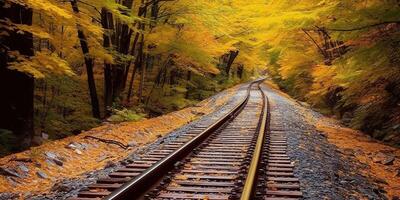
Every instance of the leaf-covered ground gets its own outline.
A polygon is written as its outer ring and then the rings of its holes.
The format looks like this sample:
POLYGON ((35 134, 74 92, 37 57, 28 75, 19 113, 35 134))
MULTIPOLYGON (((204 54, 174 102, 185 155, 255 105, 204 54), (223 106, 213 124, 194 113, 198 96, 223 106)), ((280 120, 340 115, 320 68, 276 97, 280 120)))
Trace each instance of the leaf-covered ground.
POLYGON ((318 119, 314 118, 311 123, 315 122, 316 129, 326 134, 329 142, 337 146, 343 154, 367 166, 366 168, 362 170, 363 174, 375 176, 382 186, 383 186, 389 197, 395 196, 399 197, 400 193, 400 149, 386 145, 379 141, 373 139, 358 131, 342 126, 336 121, 329 118, 319 117, 318 119), (393 160, 393 164, 389 163, 393 160))
POLYGON ((23 152, 7 156, 0 159, 0 164, 1 168, 15 172, 18 177, 9 174, 9 176, 0 176, 0 192, 19 193, 24 196, 26 195, 43 193, 49 190, 57 181, 68 178, 78 177, 83 173, 104 168, 109 163, 121 160, 139 148, 194 120, 203 115, 208 114, 218 109, 228 101, 236 92, 239 86, 235 86, 203 101, 193 107, 189 107, 169 114, 154 118, 133 122, 129 122, 118 124, 107 124, 83 133, 77 136, 70 137, 56 141, 51 141, 39 146, 23 152), (103 143, 91 138, 87 139, 86 136, 92 136, 104 139, 116 141, 129 146, 127 151, 117 145, 103 143))

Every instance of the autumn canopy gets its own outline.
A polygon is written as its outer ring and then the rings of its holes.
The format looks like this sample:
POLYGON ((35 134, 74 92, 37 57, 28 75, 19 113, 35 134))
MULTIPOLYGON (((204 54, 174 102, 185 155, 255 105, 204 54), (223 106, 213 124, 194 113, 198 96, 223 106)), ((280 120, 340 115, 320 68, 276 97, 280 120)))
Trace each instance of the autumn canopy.
POLYGON ((328 114, 334 114, 348 124, 365 131, 377 138, 400 142, 399 136, 393 135, 400 127, 393 127, 399 122, 400 68, 400 33, 400 3, 395 0, 346 1, 334 0, 121 0, 73 0, 67 1, 45 0, 5 0, 0 2, 0 94, 0 136, 5 142, 0 144, 1 152, 10 152, 42 142, 43 138, 58 139, 96 126, 103 120, 117 122, 155 116, 191 105, 227 87, 254 77, 267 74, 284 90, 328 114))

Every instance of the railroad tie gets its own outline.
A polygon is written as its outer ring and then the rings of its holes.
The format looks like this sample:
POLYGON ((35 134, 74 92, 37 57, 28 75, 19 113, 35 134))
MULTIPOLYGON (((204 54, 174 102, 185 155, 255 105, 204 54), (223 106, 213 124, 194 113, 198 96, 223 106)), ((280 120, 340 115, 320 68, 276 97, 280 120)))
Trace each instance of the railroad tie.
MULTIPOLYGON (((248 162, 251 158, 258 121, 253 118, 260 115, 263 105, 262 90, 254 83, 259 83, 260 79, 250 84, 247 90, 247 95, 239 104, 235 105, 229 110, 219 112, 220 117, 214 117, 208 118, 170 141, 164 141, 156 148, 132 160, 125 161, 122 166, 108 174, 107 176, 97 179, 96 183, 89 185, 79 192, 77 196, 68 200, 84 200, 115 199, 115 194, 121 196, 119 191, 133 188, 127 182, 137 182, 138 179, 143 180, 155 168, 159 169, 162 164, 168 163, 175 155, 179 155, 184 153, 182 149, 191 149, 192 156, 182 160, 179 165, 175 165, 175 170, 170 171, 160 183, 158 187, 159 191, 150 192, 143 197, 147 198, 152 197, 158 199, 169 199, 173 198, 180 199, 227 199, 240 194, 241 181, 246 173, 246 167, 248 162), (203 142, 195 148, 197 141, 203 142)), ((138 194, 134 193, 130 197, 138 198, 138 194)), ((135 184, 137 189, 140 184, 135 184)), ((281 162, 275 164, 286 164, 281 162)), ((147 189, 135 191, 145 191, 147 189)), ((156 180, 153 184, 157 184, 156 180)))
POLYGON ((149 193, 146 199, 158 200, 171 199, 213 199, 218 200, 237 199, 242 191, 243 183, 248 171, 248 166, 252 158, 255 144, 257 140, 257 133, 260 120, 255 120, 260 117, 264 107, 262 93, 256 84, 250 92, 250 98, 243 111, 239 114, 229 123, 204 142, 200 147, 194 150, 192 155, 186 159, 182 166, 170 173, 164 183, 149 193))
POLYGON ((266 176, 267 178, 265 195, 264 200, 292 199, 298 199, 302 198, 302 193, 300 190, 300 186, 299 179, 295 177, 293 169, 294 165, 287 154, 287 139, 283 130, 279 129, 277 130, 271 130, 268 140, 269 138, 269 151, 267 159, 267 167, 266 176))

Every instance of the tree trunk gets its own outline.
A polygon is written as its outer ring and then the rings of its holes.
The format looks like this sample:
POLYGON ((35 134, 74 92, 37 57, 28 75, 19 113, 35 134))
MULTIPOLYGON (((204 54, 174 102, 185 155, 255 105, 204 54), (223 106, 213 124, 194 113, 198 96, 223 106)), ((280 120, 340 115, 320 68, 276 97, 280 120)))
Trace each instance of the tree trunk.
MULTIPOLYGON (((113 22, 112 14, 108 12, 109 17, 108 15, 108 20, 104 20, 104 14, 103 14, 106 10, 104 7, 102 10, 102 23, 104 29, 112 31, 114 36, 110 43, 113 47, 112 49, 123 55, 135 55, 136 49, 136 45, 140 35, 140 32, 136 32, 133 43, 130 50, 131 39, 134 32, 129 26, 122 21, 117 19, 116 18, 113 22), (108 24, 103 23, 108 21, 108 24), (115 22, 115 26, 113 23, 115 22)), ((125 90, 127 82, 130 69, 131 61, 123 61, 119 60, 117 64, 107 68, 107 70, 111 69, 110 78, 112 83, 107 85, 105 87, 106 92, 111 92, 111 101, 107 99, 105 107, 110 107, 115 100, 120 97, 122 92, 125 90)), ((122 0, 117 2, 130 9, 131 9, 133 5, 134 1, 132 0, 122 0)), ((138 12, 138 16, 145 16, 146 14, 147 6, 144 6, 144 2, 143 0, 138 12)), ((124 10, 120 10, 122 15, 131 15, 124 10)), ((144 24, 139 22, 139 29, 144 30, 144 24)), ((130 80, 128 91, 132 91, 131 81, 130 80)), ((137 63, 139 54, 139 50, 135 60, 135 64, 137 63)), ((128 93, 127 98, 127 101, 130 102, 130 96, 128 93)), ((136 71, 138 68, 136 65, 132 71, 136 71)), ((136 21, 132 26, 136 26, 136 21)), ((104 95, 108 98, 110 95, 104 95)), ((134 80, 131 78, 132 82, 134 80)))
POLYGON ((243 65, 239 65, 237 70, 237 74, 240 79, 242 79, 243 75, 243 71, 244 69, 243 65))
MULTIPOLYGON (((109 117, 111 113, 110 108, 112 107, 113 97, 113 93, 112 68, 112 64, 106 63, 104 63, 104 103, 105 117, 109 117)), ((102 8, 101 13, 101 17, 102 27, 108 32, 103 34, 103 46, 107 49, 111 47, 112 45, 112 37, 108 35, 112 32, 109 30, 112 30, 114 25, 113 24, 113 20, 112 15, 106 8, 102 8)))
POLYGON ((189 97, 190 82, 192 74, 192 72, 190 71, 187 72, 187 78, 186 76, 187 80, 186 78, 187 82, 186 85, 186 89, 185 98, 188 99, 189 97))
MULTIPOLYGON (((129 82, 128 92, 127 98, 126 99, 128 103, 129 103, 131 95, 130 93, 132 92, 132 86, 134 78, 134 75, 137 69, 136 64, 135 65, 133 69, 133 73, 129 82)), ((133 56, 135 55, 136 49, 136 45, 139 38, 140 34, 139 32, 136 32, 135 35, 133 42, 131 46, 131 48, 130 55, 133 56)), ((128 66, 124 75, 124 82, 125 84, 128 78, 130 66, 132 62, 131 60, 127 63, 128 66)), ((137 61, 136 60, 138 59, 135 59, 135 62, 137 61)), ((125 86, 124 87, 125 89, 125 86)))
POLYGON ((238 56, 239 52, 240 51, 230 51, 228 60, 226 66, 226 73, 229 79, 231 67, 236 57, 238 56))
MULTIPOLYGON (((126 98, 126 102, 129 103, 132 95, 134 78, 138 67, 137 68, 137 63, 139 60, 140 59, 136 58, 134 64, 132 74, 129 83, 128 89, 128 93, 126 98)), ((133 56, 134 56, 136 52, 136 48, 138 40, 139 40, 140 32, 136 32, 135 35, 133 42, 131 46, 130 55, 133 56)), ((129 71, 129 66, 124 76, 125 83, 128 77, 129 71)), ((129 64, 130 67, 132 61, 130 61, 129 64)))
POLYGON ((176 68, 172 68, 171 72, 170 73, 169 81, 170 85, 176 85, 178 81, 177 80, 178 76, 179 78, 179 70, 176 68))
POLYGON ((119 98, 124 88, 124 84, 125 85, 123 81, 124 79, 124 75, 126 68, 126 64, 124 63, 121 64, 113 65, 112 70, 112 82, 113 80, 112 87, 113 85, 112 92, 113 92, 112 96, 113 102, 118 98, 119 98))
MULTIPOLYGON (((0 24, 0 32, 6 31, 9 34, 0 36, 0 94, 2 94, 0 101, 0 129, 6 129, 12 131, 18 141, 17 150, 28 148, 31 144, 34 133, 33 113, 34 113, 33 101, 34 89, 34 78, 30 75, 14 70, 8 69, 8 62, 14 61, 8 56, 8 51, 19 51, 20 54, 26 56, 33 56, 33 37, 31 33, 25 32, 23 34, 19 34, 16 29, 8 30, 5 25, 0 24)), ((5 20, 7 17, 12 23, 30 25, 32 24, 32 9, 10 2, 6 2, 11 5, 4 8, 4 1, 0 1, 0 20, 5 20)))
POLYGON ((112 65, 110 64, 105 63, 104 70, 104 105, 105 117, 106 117, 110 116, 111 112, 110 109, 112 106, 113 99, 112 94, 113 94, 112 79, 112 69, 111 71, 112 65))
POLYGON ((138 93, 138 103, 142 103, 143 91, 144 87, 145 77, 146 66, 145 62, 144 62, 146 58, 146 54, 142 53, 142 57, 141 61, 142 59, 140 70, 141 74, 140 75, 139 92, 138 93))
MULTIPOLYGON (((82 52, 84 56, 84 59, 86 67, 88 83, 90 98, 91 98, 92 112, 93 117, 98 118, 100 118, 100 112, 98 99, 95 82, 93 71, 94 62, 93 58, 90 57, 89 53, 89 49, 86 36, 83 31, 80 25, 78 24, 77 23, 78 37, 80 41, 82 52)), ((74 12, 74 13, 78 14, 79 12, 78 6, 77 4, 77 0, 71 0, 71 5, 74 12)))
MULTIPOLYGON (((114 65, 112 69, 113 73, 112 77, 113 83, 113 102, 117 97, 118 99, 125 88, 131 61, 123 61, 119 61, 120 64, 114 65)), ((116 39, 115 50, 124 55, 129 55, 129 50, 131 42, 133 32, 131 28, 126 24, 122 21, 118 19, 115 19, 116 27, 116 39)), ((124 0, 119 2, 130 10, 133 5, 133 0, 124 0)), ((129 16, 129 13, 122 10, 120 14, 129 16)))
POLYGON ((166 60, 164 64, 160 67, 160 69, 157 74, 156 77, 156 78, 153 83, 153 85, 147 97, 146 102, 145 101, 146 107, 149 103, 151 98, 151 96, 155 88, 160 85, 162 76, 163 76, 163 73, 166 73, 170 60, 170 55, 169 55, 166 60))
POLYGON ((127 103, 131 102, 130 101, 131 95, 132 97, 133 85, 134 79, 137 69, 136 64, 133 69, 133 71, 130 79, 128 91, 127 98, 127 103))
MULTIPOLYGON (((128 89, 127 100, 128 104, 132 95, 134 78, 136 73, 137 69, 140 69, 143 62, 142 53, 143 55, 143 45, 144 39, 142 34, 139 33, 141 32, 137 32, 134 39, 132 46, 131 53, 131 55, 135 55, 136 45, 140 35, 141 39, 139 46, 138 52, 135 60, 133 72, 130 81, 129 87, 128 89)), ((141 28, 141 25, 139 25, 139 28, 141 28)))
POLYGON ((150 24, 150 29, 152 29, 156 26, 156 22, 158 17, 159 9, 158 1, 153 1, 153 4, 151 6, 151 20, 152 20, 150 24))

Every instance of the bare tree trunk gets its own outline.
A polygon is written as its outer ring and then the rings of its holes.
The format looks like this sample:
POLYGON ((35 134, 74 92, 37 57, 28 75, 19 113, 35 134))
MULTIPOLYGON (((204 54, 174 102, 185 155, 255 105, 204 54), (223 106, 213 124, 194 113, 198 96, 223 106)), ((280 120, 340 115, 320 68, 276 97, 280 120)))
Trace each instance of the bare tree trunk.
MULTIPOLYGON (((135 35, 131 48, 130 55, 133 56, 135 55, 136 49, 136 45, 139 38, 140 34, 139 32, 136 32, 135 35)), ((130 66, 132 62, 132 60, 130 60, 127 65, 129 65, 128 66, 124 75, 124 81, 125 83, 128 79, 129 72, 130 66)), ((132 76, 129 82, 129 86, 128 91, 130 91, 132 90, 131 86, 132 86, 131 82, 133 81, 132 76)), ((127 102, 131 101, 129 100, 130 96, 128 94, 127 97, 127 102)), ((134 65, 133 72, 136 72, 136 68, 134 65)))
POLYGON ((157 85, 158 86, 159 86, 161 82, 161 79, 164 72, 165 74, 170 61, 170 55, 169 55, 166 60, 164 64, 161 67, 156 76, 156 79, 154 80, 153 85, 147 97, 145 105, 146 104, 147 106, 150 101, 151 97, 151 96, 153 92, 157 85))
MULTIPOLYGON (((100 111, 98 98, 96 88, 93 70, 94 62, 93 57, 92 59, 89 55, 89 49, 86 36, 83 31, 79 24, 77 24, 78 36, 80 40, 81 47, 85 62, 87 74, 90 98, 91 98, 92 112, 93 117, 98 118, 100 118, 100 111)), ((78 14, 79 12, 78 6, 77 4, 77 0, 71 0, 71 5, 74 12, 74 13, 78 14)))
MULTIPOLYGON (((105 117, 107 117, 111 115, 110 108, 112 107, 113 97, 113 89, 112 64, 106 63, 104 63, 104 103, 105 117)), ((101 13, 101 18, 102 26, 106 31, 107 32, 103 34, 103 46, 106 48, 110 48, 112 45, 112 37, 108 34, 110 34, 112 29, 114 28, 112 15, 106 8, 102 8, 101 13)))
POLYGON ((192 72, 190 71, 188 71, 187 74, 186 81, 187 81, 186 85, 186 89, 185 98, 188 99, 189 97, 189 91, 190 87, 189 89, 191 77, 192 76, 192 72))
MULTIPOLYGON (((120 97, 126 86, 126 82, 128 77, 131 61, 121 61, 120 59, 119 64, 114 65, 112 69, 113 91, 113 95, 112 93, 113 100, 120 97)), ((116 25, 115 32, 116 37, 115 44, 115 50, 124 55, 129 55, 129 50, 131 42, 133 31, 126 23, 116 18, 115 21, 116 25)), ((133 0, 123 0, 118 2, 129 9, 131 9, 133 5, 133 0)), ((129 16, 129 13, 121 9, 121 14, 129 16)))
POLYGON ((105 63, 104 66, 104 103, 105 117, 108 117, 111 113, 110 114, 110 109, 112 106, 113 99, 112 94, 113 94, 112 79, 112 69, 111 71, 112 65, 110 64, 105 63))
POLYGON ((130 79, 128 91, 127 98, 127 103, 131 102, 130 101, 131 95, 132 97, 133 85, 134 79, 137 69, 136 64, 133 68, 133 71, 130 79))
POLYGON ((231 67, 234 61, 238 55, 239 53, 239 51, 230 51, 228 60, 226 66, 226 73, 229 79, 231 67))
POLYGON ((140 71, 141 72, 140 77, 139 89, 138 94, 138 103, 142 103, 143 93, 145 78, 146 65, 145 62, 144 62, 147 56, 144 52, 142 55, 142 59, 140 71))
POLYGON ((243 75, 243 71, 244 69, 243 65, 239 65, 237 70, 237 74, 240 79, 242 79, 243 75))
MULTIPOLYGON (((140 103, 142 102, 143 92, 145 77, 144 78, 146 69, 145 62, 146 56, 143 52, 144 48, 144 35, 145 25, 144 23, 140 23, 139 28, 140 28, 142 32, 141 36, 140 45, 138 51, 138 55, 140 59, 140 62, 138 66, 140 66, 139 70, 140 69, 141 70, 139 87, 138 94, 138 103, 140 103)), ((147 7, 141 7, 139 10, 139 16, 142 16, 146 17, 147 9, 147 7)), ((144 1, 142 0, 142 6, 144 5, 144 1)))

